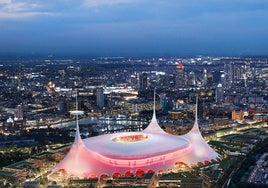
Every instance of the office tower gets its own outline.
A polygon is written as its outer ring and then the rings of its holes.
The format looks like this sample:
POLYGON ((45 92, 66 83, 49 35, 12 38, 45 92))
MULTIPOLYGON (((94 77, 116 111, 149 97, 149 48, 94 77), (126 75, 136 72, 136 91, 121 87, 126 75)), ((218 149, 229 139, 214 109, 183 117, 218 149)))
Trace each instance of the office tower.
POLYGON ((133 88, 137 88, 138 83, 138 79, 137 79, 136 75, 131 75, 130 77, 130 81, 131 85, 133 88))
POLYGON ((243 80, 244 79, 243 76, 245 72, 244 66, 243 66, 240 64, 236 65, 234 67, 234 83, 237 84, 241 83, 243 80))
POLYGON ((101 86, 100 88, 97 88, 97 105, 99 108, 103 108, 104 106, 104 90, 101 86))
POLYGON ((207 86, 207 71, 208 70, 204 69, 203 74, 203 85, 206 86, 207 86))
POLYGON ((6 131, 8 132, 12 132, 12 133, 16 132, 20 132, 24 127, 23 115, 22 106, 20 105, 18 105, 14 112, 14 122, 10 117, 7 121, 8 126, 5 128, 7 128, 6 131))
POLYGON ((234 86, 239 84, 244 83, 244 78, 248 68, 248 65, 243 66, 245 65, 244 64, 237 62, 236 64, 233 62, 227 62, 229 63, 225 63, 224 68, 224 74, 226 86, 226 88, 230 88, 234 86))
POLYGON ((213 76, 210 72, 207 76, 207 87, 212 87, 213 85, 213 76))
POLYGON ((173 107, 172 100, 170 98, 166 97, 166 96, 165 94, 161 94, 160 96, 161 108, 163 114, 168 114, 168 111, 171 110, 172 110, 172 105, 173 107))
POLYGON ((168 77, 168 82, 167 82, 169 87, 175 87, 175 78, 173 74, 170 74, 168 77))
POLYGON ((223 102, 224 96, 223 88, 221 83, 220 82, 217 86, 216 91, 216 102, 221 103, 219 102, 223 102))
POLYGON ((67 106, 67 102, 63 99, 59 101, 57 105, 57 110, 60 114, 64 114, 67 113, 68 109, 67 106))
POLYGON ((143 73, 139 75, 139 90, 143 90, 143 91, 147 89, 148 85, 147 80, 147 74, 148 73, 144 72, 143 73))
POLYGON ((176 82, 176 88, 183 88, 185 86, 186 80, 186 76, 183 64, 181 63, 183 62, 178 62, 176 69, 177 69, 176 82))
POLYGON ((234 63, 232 62, 228 62, 224 64, 224 73, 225 77, 224 75, 225 78, 226 88, 231 88, 233 86, 234 80, 234 63))
POLYGON ((188 81, 187 85, 190 86, 195 86, 196 85, 196 81, 195 74, 192 70, 188 75, 188 81))
POLYGON ((226 75, 222 74, 220 80, 221 83, 223 88, 225 88, 226 84, 226 81, 225 76, 226 75))
POLYGON ((251 63, 248 59, 248 61, 246 61, 245 66, 245 70, 248 77, 250 77, 252 75, 251 68, 251 63))
POLYGON ((18 105, 16 109, 15 110, 14 115, 14 119, 15 121, 20 120, 24 119, 23 118, 23 113, 21 105, 18 105))

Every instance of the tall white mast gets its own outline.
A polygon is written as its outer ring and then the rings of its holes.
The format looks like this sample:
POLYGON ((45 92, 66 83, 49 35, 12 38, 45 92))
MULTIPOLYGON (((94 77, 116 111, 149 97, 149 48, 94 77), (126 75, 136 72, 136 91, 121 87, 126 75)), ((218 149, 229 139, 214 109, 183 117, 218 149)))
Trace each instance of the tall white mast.
POLYGON ((78 120, 79 120, 78 116, 81 115, 85 114, 84 113, 84 111, 79 111, 78 108, 78 100, 77 95, 78 97, 78 93, 76 90, 76 109, 74 111, 70 111, 70 114, 76 116, 76 132, 75 139, 75 143, 79 141, 82 141, 80 134, 79 125, 78 120))

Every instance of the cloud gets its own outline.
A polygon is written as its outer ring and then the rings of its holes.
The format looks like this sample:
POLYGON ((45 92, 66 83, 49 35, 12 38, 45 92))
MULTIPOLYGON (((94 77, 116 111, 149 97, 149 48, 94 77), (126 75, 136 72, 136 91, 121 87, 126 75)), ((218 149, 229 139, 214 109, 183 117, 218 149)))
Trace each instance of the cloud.
POLYGON ((0 0, 0 4, 7 4, 11 2, 11 0, 0 0))
POLYGON ((54 15, 54 13, 42 10, 43 6, 35 1, 28 0, 28 1, 8 0, 0 0, 0 19, 12 19, 14 20, 19 19, 17 20, 33 18, 34 17, 43 15, 44 16, 49 16, 54 15))
POLYGON ((140 0, 85 0, 84 3, 86 6, 91 7, 109 6, 121 4, 137 3, 140 0))
POLYGON ((1 19, 16 20, 22 20, 29 19, 34 17, 43 15, 44 16, 51 16, 55 15, 54 13, 46 12, 35 12, 31 11, 33 12, 12 12, 14 13, 6 12, 0 12, 0 21, 1 19))

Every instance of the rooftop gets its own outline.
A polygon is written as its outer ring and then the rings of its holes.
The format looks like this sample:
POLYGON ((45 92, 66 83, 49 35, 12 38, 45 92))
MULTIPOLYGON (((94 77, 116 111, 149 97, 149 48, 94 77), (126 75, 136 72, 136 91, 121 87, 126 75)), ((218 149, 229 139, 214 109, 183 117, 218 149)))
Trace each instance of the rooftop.
POLYGON ((3 170, 0 170, 0 175, 9 176, 13 176, 17 173, 16 172, 12 172, 3 170))
POLYGON ((22 161, 15 163, 12 164, 4 167, 4 168, 8 168, 13 169, 22 170, 32 166, 33 165, 35 164, 31 162, 24 160, 26 161, 22 161))

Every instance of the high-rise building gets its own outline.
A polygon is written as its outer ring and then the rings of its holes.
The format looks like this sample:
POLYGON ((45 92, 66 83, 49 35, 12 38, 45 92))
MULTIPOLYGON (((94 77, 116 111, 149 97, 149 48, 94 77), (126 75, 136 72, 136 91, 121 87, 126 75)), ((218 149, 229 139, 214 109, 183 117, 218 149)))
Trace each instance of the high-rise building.
POLYGON ((136 75, 131 75, 130 77, 130 81, 133 88, 137 88, 138 82, 136 75))
POLYGON ((223 102, 224 97, 224 93, 223 88, 221 83, 220 82, 217 86, 216 91, 216 102, 223 102))
POLYGON ((14 115, 14 119, 15 121, 20 120, 24 119, 23 118, 23 113, 21 105, 18 105, 16 109, 15 110, 14 115))
POLYGON ((243 84, 244 86, 244 81, 247 68, 247 65, 243 65, 245 64, 240 62, 233 63, 235 62, 227 62, 229 63, 225 63, 224 68, 224 74, 226 86, 226 88, 230 88, 234 86, 239 84, 243 84))
POLYGON ((207 87, 212 87, 213 85, 213 76, 210 72, 207 76, 207 87))
POLYGON ((220 82, 221 82, 223 88, 227 87, 226 86, 226 82, 225 75, 223 74, 221 74, 220 82))
POLYGON ((101 88, 97 88, 97 105, 99 108, 103 108, 104 106, 104 91, 103 87, 99 87, 101 88))
POLYGON ((203 74, 203 85, 206 86, 207 86, 207 78, 208 80, 207 75, 207 71, 208 70, 204 69, 203 74))
POLYGON ((147 89, 148 85, 147 78, 147 74, 148 73, 144 72, 143 73, 139 75, 139 90, 143 90, 143 91, 147 89))
POLYGON ((196 81, 195 74, 192 70, 188 75, 188 81, 187 85, 190 86, 195 86, 196 85, 196 81))
POLYGON ((172 106, 173 106, 171 99, 165 96, 165 94, 161 94, 160 97, 161 106, 162 112, 163 114, 167 114, 169 110, 172 110, 172 106))
POLYGON ((167 82, 169 87, 175 87, 175 78, 173 74, 169 74, 168 78, 168 82, 167 82))
POLYGON ((247 62, 246 60, 245 66, 245 70, 248 77, 251 77, 252 76, 251 67, 251 63, 249 59, 247 62))
POLYGON ((67 106, 67 102, 66 101, 62 99, 62 100, 59 101, 57 105, 57 110, 60 114, 64 114, 67 113, 68 109, 67 106))
POLYGON ((225 77, 224 75, 225 78, 226 88, 231 88, 232 84, 233 86, 234 80, 234 63, 232 62, 228 62, 224 64, 224 73, 225 77))
POLYGON ((241 81, 243 73, 243 69, 242 69, 241 65, 235 65, 234 68, 234 74, 233 72, 234 77, 233 75, 234 80, 234 84, 237 84, 241 81))
POLYGON ((18 105, 14 112, 14 121, 13 126, 9 127, 9 131, 11 132, 15 132, 20 131, 24 128, 23 113, 22 106, 20 105, 18 105))
POLYGON ((183 88, 185 86, 186 82, 186 76, 185 72, 184 67, 181 61, 180 62, 179 61, 177 65, 176 69, 177 68, 176 83, 176 88, 183 88))

